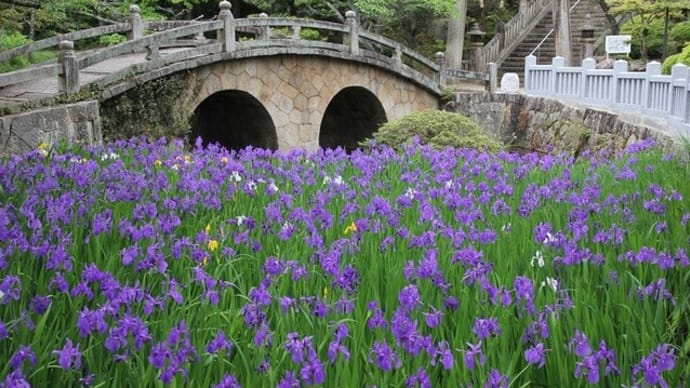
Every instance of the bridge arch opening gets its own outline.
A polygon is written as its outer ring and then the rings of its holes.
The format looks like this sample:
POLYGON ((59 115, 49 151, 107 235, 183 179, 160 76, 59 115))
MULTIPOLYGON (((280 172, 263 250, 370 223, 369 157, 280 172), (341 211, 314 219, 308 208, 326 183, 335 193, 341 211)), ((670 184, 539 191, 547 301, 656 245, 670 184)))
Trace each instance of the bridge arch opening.
POLYGON ((348 87, 343 89, 335 95, 327 107, 321 123, 319 135, 319 145, 323 148, 335 148, 339 146, 349 151, 358 148, 361 141, 372 136, 382 124, 387 123, 387 117, 384 109, 378 97, 364 87, 348 87))
POLYGON ((191 139, 192 145, 200 136, 204 145, 217 143, 230 150, 237 150, 250 146, 274 150, 278 150, 278 141, 276 129, 271 116, 265 108, 257 99, 247 92, 236 90, 227 90, 214 93, 201 102, 194 112, 190 121, 191 125, 191 139))

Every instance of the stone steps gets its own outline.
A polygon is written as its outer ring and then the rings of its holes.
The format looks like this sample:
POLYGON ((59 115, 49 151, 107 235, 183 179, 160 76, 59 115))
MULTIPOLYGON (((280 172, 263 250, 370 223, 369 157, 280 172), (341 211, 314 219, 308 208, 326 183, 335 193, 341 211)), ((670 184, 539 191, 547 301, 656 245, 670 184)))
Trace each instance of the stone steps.
MULTIPOLYGON (((591 22, 594 29, 594 37, 597 38, 605 34, 608 24, 605 14, 595 0, 581 0, 570 13, 572 53, 571 51, 572 65, 577 65, 581 64, 584 44, 581 34, 587 13, 591 15, 591 22)), ((507 72, 513 72, 519 75, 521 82, 524 74, 524 62, 526 58, 553 28, 552 12, 548 12, 538 25, 527 36, 501 65, 498 72, 499 80, 507 72)), ((537 64, 549 64, 555 55, 555 34, 551 35, 534 54, 537 58, 537 64)), ((570 0, 571 7, 578 0, 570 0)))
MULTIPOLYGON (((518 73, 521 79, 524 72, 524 58, 532 53, 532 52, 540 43, 553 27, 552 18, 552 12, 548 12, 541 21, 525 38, 515 49, 511 54, 502 64, 499 69, 499 81, 503 74, 510 72, 518 73)), ((552 58, 555 54, 555 41, 550 38, 543 43, 535 54, 538 59, 539 64, 541 58, 552 58)))

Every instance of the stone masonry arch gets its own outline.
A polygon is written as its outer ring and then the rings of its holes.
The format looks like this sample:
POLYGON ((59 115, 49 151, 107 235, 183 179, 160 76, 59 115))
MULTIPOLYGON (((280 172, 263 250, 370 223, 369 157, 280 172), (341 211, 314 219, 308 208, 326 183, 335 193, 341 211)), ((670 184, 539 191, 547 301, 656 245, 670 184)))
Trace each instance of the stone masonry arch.
POLYGON ((206 98, 196 107, 190 121, 191 129, 191 136, 190 143, 194 144, 198 137, 202 138, 204 145, 211 143, 217 143, 228 149, 238 150, 250 146, 274 150, 278 148, 278 143, 276 130, 270 115, 258 100, 245 91, 235 90, 224 90, 213 94, 206 98))
POLYGON ((328 105, 322 120, 319 133, 319 146, 323 148, 331 148, 342 147, 349 151, 358 148, 360 142, 371 136, 379 127, 387 121, 386 113, 378 98, 366 88, 360 87, 347 87, 337 93, 328 105))
POLYGON ((274 123, 279 149, 284 150, 299 148, 313 150, 318 148, 321 123, 329 104, 340 91, 352 87, 365 88, 378 99, 388 120, 394 120, 405 114, 439 107, 437 95, 413 82, 380 67, 361 62, 315 55, 304 55, 287 54, 283 55, 258 56, 214 63, 189 71, 188 86, 178 100, 179 108, 190 119, 194 110, 207 98, 215 93, 230 90, 242 91, 258 100, 266 110, 274 123))

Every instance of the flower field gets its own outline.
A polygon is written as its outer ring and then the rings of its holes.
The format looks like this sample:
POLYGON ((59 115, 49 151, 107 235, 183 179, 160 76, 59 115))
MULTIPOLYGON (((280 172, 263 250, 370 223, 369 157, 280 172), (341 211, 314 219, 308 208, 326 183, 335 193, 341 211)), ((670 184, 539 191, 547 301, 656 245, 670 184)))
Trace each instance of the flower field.
POLYGON ((187 149, 177 142, 132 140, 98 148, 41 150, 0 161, 0 386, 131 387, 155 386, 224 387, 572 387, 592 385, 610 387, 681 387, 690 385, 690 275, 687 251, 690 244, 690 169, 686 161, 664 153, 648 143, 637 144, 620 157, 572 161, 570 157, 485 153, 469 150, 436 151, 416 144, 400 152, 385 148, 347 153, 329 150, 280 153, 255 149, 231 152, 216 147, 187 149))

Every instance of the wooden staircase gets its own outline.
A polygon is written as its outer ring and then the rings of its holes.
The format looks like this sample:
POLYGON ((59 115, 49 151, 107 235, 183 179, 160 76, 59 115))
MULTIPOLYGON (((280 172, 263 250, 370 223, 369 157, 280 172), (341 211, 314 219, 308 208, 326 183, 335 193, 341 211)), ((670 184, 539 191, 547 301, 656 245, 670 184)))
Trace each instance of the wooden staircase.
MULTIPOLYGON (((555 32, 552 32, 554 26, 553 23, 552 12, 548 12, 523 40, 498 67, 499 81, 503 74, 510 72, 517 73, 522 81, 524 70, 525 57, 531 54, 537 56, 537 64, 550 64, 555 54, 555 32)), ((586 14, 591 14, 591 22, 594 29, 594 37, 598 38, 607 32, 608 22, 605 14, 597 2, 590 0, 570 0, 571 7, 570 20, 571 27, 572 61, 571 65, 580 65, 582 51, 584 42, 581 37, 581 31, 585 23, 586 14)))

